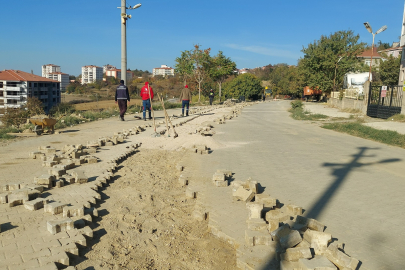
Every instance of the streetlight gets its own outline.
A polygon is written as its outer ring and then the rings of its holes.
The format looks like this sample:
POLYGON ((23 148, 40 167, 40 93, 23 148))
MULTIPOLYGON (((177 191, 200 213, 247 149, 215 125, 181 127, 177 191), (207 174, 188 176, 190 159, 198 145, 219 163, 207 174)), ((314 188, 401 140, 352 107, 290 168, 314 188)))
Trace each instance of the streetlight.
POLYGON ((334 85, 333 90, 336 91, 336 83, 335 85, 336 78, 337 66, 340 61, 343 57, 342 55, 338 60, 335 66, 335 70, 334 81, 334 85))
POLYGON ((387 28, 387 26, 385 25, 383 26, 378 30, 374 33, 373 34, 372 29, 369 23, 367 22, 365 22, 364 25, 370 34, 371 33, 373 35, 372 50, 370 63, 369 76, 369 80, 371 83, 371 71, 372 61, 373 53, 374 43, 375 35, 376 35, 386 30, 387 28))
POLYGON ((127 50, 126 35, 126 20, 131 18, 131 15, 126 14, 126 10, 129 9, 136 9, 142 6, 141 5, 140 3, 132 7, 130 5, 128 9, 126 6, 126 0, 121 0, 121 7, 117 7, 122 9, 121 10, 121 80, 124 80, 125 83, 127 83, 127 76, 126 78, 127 70, 127 55, 126 48, 127 50))

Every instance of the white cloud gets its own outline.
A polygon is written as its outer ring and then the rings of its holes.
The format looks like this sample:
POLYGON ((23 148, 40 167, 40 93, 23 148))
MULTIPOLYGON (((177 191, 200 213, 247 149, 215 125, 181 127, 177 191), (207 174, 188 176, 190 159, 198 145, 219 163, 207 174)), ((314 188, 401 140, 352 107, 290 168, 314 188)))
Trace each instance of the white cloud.
POLYGON ((280 57, 284 57, 293 59, 297 59, 301 57, 302 56, 298 53, 294 51, 292 51, 280 49, 270 47, 254 46, 255 45, 249 46, 244 46, 236 44, 224 44, 224 46, 229 48, 251 52, 263 55, 280 57))

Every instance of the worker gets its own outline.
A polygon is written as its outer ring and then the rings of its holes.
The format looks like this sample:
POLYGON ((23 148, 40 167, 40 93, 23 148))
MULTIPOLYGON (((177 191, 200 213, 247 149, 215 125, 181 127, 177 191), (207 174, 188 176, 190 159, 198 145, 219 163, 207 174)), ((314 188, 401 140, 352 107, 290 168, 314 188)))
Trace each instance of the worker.
POLYGON ((180 95, 180 98, 179 98, 182 102, 182 116, 184 116, 184 107, 186 107, 186 116, 188 116, 190 102, 191 100, 191 93, 187 85, 186 84, 180 95))
POLYGON ((209 95, 209 99, 210 105, 212 105, 214 97, 214 94, 213 89, 211 89, 209 95))
POLYGON ((152 101, 154 97, 154 93, 152 87, 150 87, 149 82, 145 82, 145 85, 141 88, 140 95, 142 99, 143 111, 143 120, 146 121, 146 110, 150 111, 149 112, 149 120, 151 120, 152 119, 151 114, 151 99, 152 101))
POLYGON ((121 80, 119 85, 116 90, 115 97, 115 103, 118 104, 120 112, 119 120, 124 121, 124 115, 127 109, 127 102, 130 103, 130 98, 128 90, 128 87, 124 84, 124 80, 121 80))

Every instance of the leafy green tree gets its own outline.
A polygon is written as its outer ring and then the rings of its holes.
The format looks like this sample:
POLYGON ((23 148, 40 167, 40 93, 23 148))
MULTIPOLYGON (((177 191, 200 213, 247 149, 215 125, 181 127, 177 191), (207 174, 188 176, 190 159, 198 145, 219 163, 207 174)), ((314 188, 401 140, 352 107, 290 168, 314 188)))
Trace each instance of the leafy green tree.
POLYGON ((263 87, 261 85, 261 81, 254 75, 249 73, 245 73, 236 77, 231 81, 225 85, 224 89, 224 93, 226 97, 231 98, 238 98, 242 96, 248 99, 258 99, 261 95, 263 91, 263 87))
POLYGON ((211 67, 209 71, 210 73, 210 77, 218 84, 219 90, 218 97, 219 95, 219 101, 221 101, 222 83, 231 75, 233 75, 236 69, 236 63, 234 62, 229 58, 225 56, 224 56, 222 51, 219 51, 217 55, 212 58, 211 63, 211 67))
POLYGON ((365 49, 365 43, 358 43, 359 35, 354 35, 353 31, 349 30, 347 31, 339 31, 334 33, 329 36, 321 36, 321 38, 313 43, 309 44, 307 48, 303 48, 304 57, 299 60, 299 66, 304 77, 304 82, 311 87, 318 87, 325 91, 330 91, 334 88, 336 88, 336 82, 341 81, 345 73, 354 71, 358 62, 357 56, 365 49))
POLYGON ((198 98, 198 102, 200 102, 201 96, 201 84, 204 80, 209 74, 210 66, 211 65, 210 48, 206 49, 200 49, 200 45, 196 44, 198 45, 194 45, 194 50, 192 50, 190 54, 190 58, 192 61, 194 68, 193 72, 194 78, 196 82, 198 85, 199 94, 198 98))
POLYGON ((381 62, 379 68, 379 74, 383 85, 397 85, 399 76, 400 68, 401 56, 400 56, 396 58, 391 55, 390 56, 386 58, 386 60, 381 62))
POLYGON ((177 57, 175 61, 177 62, 175 66, 175 73, 179 75, 182 79, 185 85, 187 84, 187 80, 191 78, 194 70, 193 62, 191 59, 191 52, 186 50, 181 53, 181 57, 177 57))

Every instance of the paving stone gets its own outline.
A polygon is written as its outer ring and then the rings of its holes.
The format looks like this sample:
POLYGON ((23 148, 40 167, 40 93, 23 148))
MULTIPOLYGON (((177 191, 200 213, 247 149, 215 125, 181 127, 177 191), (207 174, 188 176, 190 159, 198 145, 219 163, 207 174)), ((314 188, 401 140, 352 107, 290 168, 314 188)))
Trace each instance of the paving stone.
POLYGON ((39 251, 34 251, 33 249, 31 253, 25 253, 21 254, 22 258, 24 262, 33 261, 31 260, 38 259, 40 257, 50 256, 51 254, 50 250, 47 248, 45 248, 39 251))
POLYGON ((359 262, 359 260, 349 256, 340 250, 338 249, 338 245, 335 243, 331 243, 328 247, 325 252, 325 254, 326 258, 341 269, 348 269, 353 270, 357 269, 359 262))
POLYGON ((291 230, 288 234, 284 235, 279 238, 280 245, 285 249, 293 247, 300 243, 302 240, 302 238, 300 234, 297 230, 291 230))
POLYGON ((255 202, 261 203, 267 208, 274 208, 272 207, 276 206, 277 200, 269 195, 267 194, 263 194, 264 193, 260 194, 255 194, 255 202))
POLYGON ((246 205, 247 210, 248 208, 249 214, 248 218, 251 219, 261 219, 262 217, 263 204, 255 202, 247 202, 246 205))
POLYGON ((91 207, 93 208, 88 208, 84 209, 84 214, 85 216, 90 215, 94 217, 98 217, 98 212, 97 208, 95 208, 91 207))
POLYGON ((228 181, 215 181, 215 186, 218 187, 227 187, 228 185, 228 181))
POLYGON ((232 175, 233 174, 231 170, 221 169, 217 169, 217 173, 219 173, 224 174, 226 178, 230 178, 232 175))
POLYGON ((325 270, 337 270, 337 267, 326 258, 322 256, 316 255, 315 256, 313 259, 299 259, 299 261, 300 269, 305 270, 316 270, 320 269, 325 270))
POLYGON ((267 231, 268 224, 267 226, 267 224, 263 219, 259 218, 251 218, 253 219, 249 219, 246 221, 248 225, 248 229, 254 231, 263 231, 263 230, 267 231))
POLYGON ((0 202, 1 204, 5 204, 8 203, 8 197, 9 193, 7 192, 8 193, 2 192, 4 193, 0 193, 0 202))
POLYGON ((179 180, 178 180, 181 186, 185 186, 189 184, 188 181, 188 177, 184 176, 185 175, 180 175, 179 180))
POLYGON ((246 243, 248 246, 252 246, 263 245, 270 246, 275 244, 276 243, 272 241, 272 238, 270 234, 266 231, 255 231, 245 230, 245 239, 246 243))
POLYGON ((0 187, 0 191, 8 191, 9 189, 8 184, 4 184, 6 185, 1 185, 0 187))
POLYGON ((81 205, 72 205, 74 206, 69 206, 63 207, 63 217, 83 217, 84 215, 84 207, 81 205))
POLYGON ((25 188, 21 189, 13 191, 8 195, 7 200, 10 207, 17 206, 15 205, 20 205, 24 204, 25 201, 27 201, 35 199, 40 195, 40 192, 36 190, 33 190, 28 188, 25 188))
POLYGON ((284 224, 284 225, 275 230, 270 233, 272 237, 273 241, 279 241, 279 239, 283 236, 287 235, 291 230, 289 225, 288 224, 284 224))
POLYGON ((186 197, 188 198, 195 199, 197 197, 197 193, 189 187, 187 187, 185 193, 186 193, 186 197))
POLYGON ((225 181, 225 174, 216 172, 216 174, 215 172, 212 179, 215 183, 215 181, 225 181))
POLYGON ((74 229, 73 220, 69 218, 63 218, 65 219, 57 220, 47 221, 47 229, 51 234, 55 234, 59 232, 66 231, 74 229))
POLYGON ((303 225, 309 228, 309 229, 318 231, 323 232, 325 227, 323 224, 318 221, 314 219, 308 218, 298 215, 296 219, 296 223, 303 225))
POLYGON ((88 177, 86 177, 83 170, 74 170, 72 173, 72 174, 75 178, 75 182, 80 184, 87 183, 88 181, 88 177))
POLYGON ((281 262, 280 260, 280 270, 295 270, 300 269, 300 266, 298 262, 294 262, 286 261, 282 260, 281 262))
POLYGON ((254 193, 253 191, 243 188, 245 187, 240 186, 233 195, 233 197, 237 199, 245 202, 249 202, 253 199, 255 194, 254 193))
MULTIPOLYGON (((69 266, 69 259, 68 255, 64 252, 63 252, 58 253, 58 254, 47 257, 41 257, 37 259, 39 260, 42 270, 42 267, 48 265, 46 264, 56 263, 56 262, 66 266, 69 266)), ((52 269, 51 267, 50 269, 52 269)))
POLYGON ((53 167, 49 169, 48 170, 48 174, 55 176, 62 176, 62 175, 66 174, 66 170, 64 169, 58 169, 54 167, 53 167))
POLYGON ((281 254, 281 258, 282 260, 291 261, 297 261, 301 258, 308 259, 312 258, 312 254, 310 249, 308 246, 307 248, 303 247, 297 247, 293 248, 287 248, 286 252, 281 254))
POLYGON ((11 191, 19 190, 20 188, 20 183, 9 183, 8 186, 8 190, 11 191))
POLYGON ((184 167, 182 165, 178 164, 177 163, 176 168, 178 171, 183 171, 184 167))
POLYGON ((271 220, 275 220, 279 222, 284 222, 288 220, 289 220, 289 215, 283 212, 279 209, 274 209, 267 212, 265 217, 266 221, 270 222, 271 220))
POLYGON ((49 203, 44 206, 44 212, 54 214, 52 215, 56 215, 62 213, 63 213, 63 208, 66 207, 66 204, 57 202, 51 202, 53 203, 49 203))
POLYGON ((328 247, 328 243, 332 240, 332 238, 331 234, 323 232, 316 231, 309 229, 307 229, 304 234, 304 239, 312 246, 310 247, 314 249, 316 255, 317 254, 320 255, 324 253, 328 247))
POLYGON ((35 177, 34 180, 34 184, 43 186, 47 188, 51 188, 52 186, 52 181, 56 180, 55 179, 55 176, 50 174, 44 174, 39 177, 35 177))
POLYGON ((24 206, 27 210, 34 211, 40 209, 44 207, 44 205, 48 203, 48 200, 43 198, 37 198, 37 199, 30 201, 26 201, 24 202, 24 206))
POLYGON ((301 215, 302 215, 303 211, 302 207, 301 207, 294 205, 291 204, 287 205, 287 213, 292 216, 301 215))

